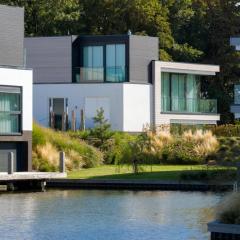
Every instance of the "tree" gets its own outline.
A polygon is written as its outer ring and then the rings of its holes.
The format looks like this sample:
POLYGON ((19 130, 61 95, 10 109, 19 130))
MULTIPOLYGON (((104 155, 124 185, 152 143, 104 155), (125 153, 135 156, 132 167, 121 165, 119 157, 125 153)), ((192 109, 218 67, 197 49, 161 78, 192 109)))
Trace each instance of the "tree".
POLYGON ((24 7, 25 11, 25 30, 26 36, 46 36, 59 35, 78 34, 82 28, 82 24, 80 20, 81 9, 81 5, 75 0, 31 0, 27 1, 17 0, 0 0, 0 4, 12 5, 17 6, 24 7))
POLYGON ((105 119, 104 114, 104 110, 101 106, 101 108, 97 110, 97 113, 95 117, 93 118, 95 126, 90 131, 90 136, 96 139, 97 140, 95 143, 96 147, 103 147, 106 142, 112 137, 113 133, 111 130, 111 125, 109 124, 107 119, 105 119))
POLYGON ((158 0, 86 0, 82 0, 83 10, 82 19, 85 24, 84 32, 88 34, 127 34, 129 28, 133 34, 155 36, 159 37, 160 59, 163 60, 171 60, 171 57, 168 51, 172 46, 174 42, 168 20, 168 9, 161 4, 158 0), (94 11, 92 10, 94 5, 94 11))

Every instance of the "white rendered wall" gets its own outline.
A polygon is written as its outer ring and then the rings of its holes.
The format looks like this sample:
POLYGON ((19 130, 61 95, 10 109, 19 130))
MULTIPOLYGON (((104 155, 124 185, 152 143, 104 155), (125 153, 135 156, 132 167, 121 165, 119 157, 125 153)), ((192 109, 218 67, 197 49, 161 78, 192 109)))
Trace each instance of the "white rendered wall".
POLYGON ((153 91, 154 98, 153 111, 153 121, 156 126, 168 124, 175 122, 185 124, 216 124, 220 118, 219 114, 194 114, 196 113, 191 114, 187 113, 188 114, 170 114, 162 113, 161 106, 161 72, 167 72, 184 73, 188 74, 207 75, 215 75, 219 70, 219 66, 213 65, 195 64, 181 63, 169 62, 155 61, 153 64, 153 84, 154 82, 153 91))
MULTIPOLYGON (((151 109, 150 105, 151 97, 151 86, 142 84, 118 83, 101 83, 99 84, 34 84, 34 97, 33 106, 34 111, 33 115, 35 120, 42 125, 48 127, 49 123, 49 98, 68 98, 69 110, 69 118, 71 121, 71 111, 77 108, 77 129, 80 125, 80 110, 83 109, 87 115, 92 116, 97 106, 103 106, 106 110, 106 118, 108 118, 113 130, 136 132, 142 131, 143 125, 150 122, 151 109)), ((92 127, 92 123, 89 124, 90 120, 86 118, 86 127, 92 127)))
POLYGON ((147 124, 151 124, 152 123, 151 119, 152 113, 152 85, 140 84, 124 84, 124 89, 123 93, 124 95, 123 99, 124 113, 123 111, 124 120, 123 127, 124 131, 129 132, 140 132, 143 130, 143 126, 147 124))
POLYGON ((25 131, 32 131, 32 70, 13 69, 9 68, 0 68, 0 85, 5 86, 13 86, 22 87, 22 130, 25 131))
POLYGON ((68 98, 69 112, 69 120, 71 120, 71 111, 76 109, 76 124, 78 129, 80 125, 80 111, 81 109, 85 110, 85 102, 90 98, 95 99, 99 98, 100 100, 104 98, 106 102, 108 98, 109 102, 109 116, 112 129, 117 130, 123 130, 123 102, 122 98, 123 94, 123 84, 103 84, 105 83, 97 84, 74 84, 34 84, 33 93, 33 113, 34 119, 40 124, 47 127, 49 126, 49 98, 68 98))

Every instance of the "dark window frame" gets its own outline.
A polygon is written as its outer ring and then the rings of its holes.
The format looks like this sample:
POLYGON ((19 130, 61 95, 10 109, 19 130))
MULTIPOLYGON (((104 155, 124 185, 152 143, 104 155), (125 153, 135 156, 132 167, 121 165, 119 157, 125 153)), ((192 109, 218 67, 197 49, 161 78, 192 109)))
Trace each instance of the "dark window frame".
POLYGON ((18 132, 11 132, 1 133, 0 131, 0 136, 17 136, 22 135, 23 129, 23 119, 22 121, 23 113, 23 88, 22 86, 8 85, 0 85, 0 89, 6 89, 6 91, 0 91, 1 92, 7 93, 11 93, 12 92, 8 92, 7 89, 19 89, 19 93, 17 93, 21 96, 19 98, 19 102, 20 110, 18 111, 12 111, 8 112, 4 111, 0 111, 0 114, 5 113, 12 115, 17 115, 18 117, 18 132))
POLYGON ((76 40, 74 41, 72 49, 72 62, 73 66, 72 77, 72 83, 80 83, 78 84, 85 83, 114 83, 112 84, 118 83, 122 83, 129 82, 129 36, 125 35, 127 36, 93 36, 95 37, 90 36, 80 37, 76 40), (75 72, 77 68, 79 68, 83 67, 83 47, 85 47, 86 46, 103 46, 103 53, 104 75, 104 81, 84 81, 80 79, 80 82, 76 81, 76 79, 75 72), (111 45, 111 44, 115 45, 120 44, 125 44, 125 81, 121 82, 112 82, 106 81, 106 45, 111 45))

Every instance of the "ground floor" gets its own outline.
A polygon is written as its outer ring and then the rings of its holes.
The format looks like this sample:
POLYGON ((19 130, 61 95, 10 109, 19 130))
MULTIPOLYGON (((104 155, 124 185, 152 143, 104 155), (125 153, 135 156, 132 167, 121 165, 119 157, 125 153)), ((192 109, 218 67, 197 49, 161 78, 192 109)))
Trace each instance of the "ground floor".
POLYGON ((32 71, 23 69, 0 67, 0 172, 8 172, 8 157, 9 153, 13 153, 13 170, 18 172, 27 171, 31 171, 32 167, 32 71))
POLYGON ((7 172, 8 170, 8 161, 9 153, 13 153, 13 161, 14 163, 13 168, 14 172, 18 172, 31 171, 32 169, 32 141, 31 132, 25 132, 21 135, 17 136, 0 136, 0 172, 7 172))
POLYGON ((94 126, 93 117, 96 116, 98 109, 103 108, 105 117, 109 122, 113 130, 116 130, 130 132, 139 132, 143 130, 143 126, 152 124, 152 85, 148 84, 139 84, 121 83, 107 84, 35 84, 33 91, 33 115, 35 120, 40 124, 47 127, 52 125, 58 129, 62 129, 64 117, 70 129, 74 123, 77 129, 79 129, 84 117, 84 124, 86 128, 90 128, 94 126), (80 116, 82 111, 84 112, 84 116, 80 116))
POLYGON ((105 117, 109 122, 113 130, 129 132, 142 132, 145 126, 156 126, 176 124, 216 124, 220 117, 216 112, 215 108, 213 112, 205 111, 166 111, 162 112, 161 107, 161 98, 155 94, 156 90, 156 85, 150 84, 114 83, 97 84, 92 83, 90 84, 34 84, 33 95, 33 115, 36 122, 46 127, 50 127, 61 130, 69 129, 81 129, 84 123, 84 128, 92 128, 94 125, 93 117, 97 115, 97 110, 103 108, 105 117))

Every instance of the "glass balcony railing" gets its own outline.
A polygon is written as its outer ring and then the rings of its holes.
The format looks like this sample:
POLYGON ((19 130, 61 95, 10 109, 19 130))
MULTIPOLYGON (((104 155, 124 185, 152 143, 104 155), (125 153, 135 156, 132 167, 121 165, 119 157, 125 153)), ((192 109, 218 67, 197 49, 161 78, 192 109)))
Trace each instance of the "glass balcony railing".
POLYGON ((209 99, 189 98, 182 98, 166 97, 162 97, 161 100, 161 108, 162 112, 166 112, 185 113, 200 113, 198 114, 204 113, 208 114, 209 113, 217 113, 217 100, 215 99, 209 99))
POLYGON ((90 67, 77 67, 73 68, 73 82, 79 83, 84 82, 126 82, 127 76, 127 67, 123 66, 117 66, 115 67, 105 67, 107 68, 99 67, 94 68, 90 67))

